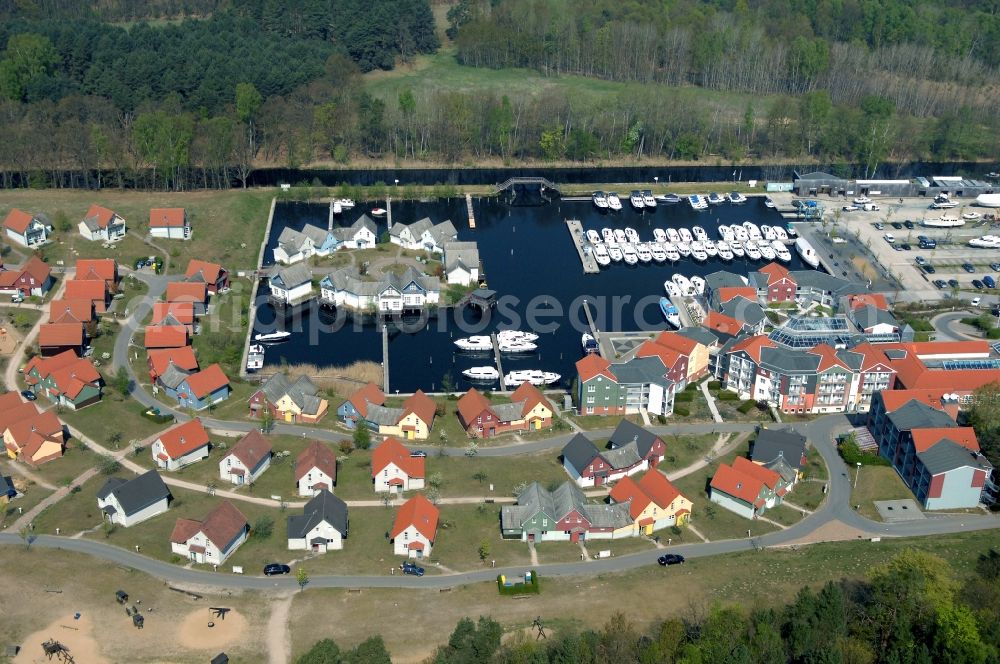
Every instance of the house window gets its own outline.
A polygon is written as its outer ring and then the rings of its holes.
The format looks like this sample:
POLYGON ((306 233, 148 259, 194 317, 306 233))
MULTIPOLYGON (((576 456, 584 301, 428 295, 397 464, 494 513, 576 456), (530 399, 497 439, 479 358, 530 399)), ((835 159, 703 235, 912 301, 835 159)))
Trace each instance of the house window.
POLYGON ((588 414, 594 414, 594 407, 590 406, 586 408, 587 415, 588 414))
POLYGON ((587 390, 587 391, 591 393, 596 392, 596 386, 594 385, 588 385, 587 390))
POLYGON ((547 519, 543 519, 542 522, 543 529, 544 528, 548 526, 548 524, 547 519))

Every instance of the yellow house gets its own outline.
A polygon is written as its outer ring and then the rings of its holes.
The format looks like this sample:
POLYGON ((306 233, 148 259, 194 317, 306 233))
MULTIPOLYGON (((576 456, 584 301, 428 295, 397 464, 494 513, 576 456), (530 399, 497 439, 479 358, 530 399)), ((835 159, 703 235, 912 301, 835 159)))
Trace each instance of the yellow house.
POLYGON ((686 378, 689 383, 697 380, 708 374, 709 368, 709 350, 707 346, 676 332, 664 332, 656 337, 655 343, 673 350, 687 357, 687 371, 686 378))
POLYGON ((369 404, 365 420, 377 424, 379 434, 397 437, 406 440, 425 440, 429 437, 436 411, 436 405, 433 400, 420 390, 404 401, 402 408, 390 408, 369 404))
POLYGON ((328 401, 318 395, 319 390, 308 377, 302 376, 292 383, 285 374, 276 373, 267 380, 261 386, 249 399, 251 416, 258 416, 265 410, 271 412, 275 419, 290 423, 316 423, 325 416, 328 408, 328 401))
POLYGON ((611 500, 616 503, 629 503, 634 528, 638 534, 649 535, 656 531, 667 527, 684 525, 689 520, 693 504, 675 488, 662 473, 654 469, 647 472, 639 482, 635 482, 632 478, 627 476, 618 481, 610 494, 611 500))
MULTIPOLYGON (((36 466, 63 455, 65 440, 63 425, 53 411, 40 412, 33 403, 21 403, 18 397, 18 404, 0 414, 0 426, 7 457, 36 466)), ((0 402, 1 407, 7 402, 0 402)))

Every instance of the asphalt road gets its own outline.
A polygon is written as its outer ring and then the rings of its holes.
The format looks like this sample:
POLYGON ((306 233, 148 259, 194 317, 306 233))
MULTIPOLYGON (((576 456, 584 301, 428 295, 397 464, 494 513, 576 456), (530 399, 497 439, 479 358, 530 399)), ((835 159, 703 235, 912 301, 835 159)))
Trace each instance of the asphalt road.
POLYGON ((930 322, 934 329, 936 339, 946 341, 982 340, 982 337, 976 336, 971 336, 957 329, 957 324, 959 324, 962 318, 981 315, 984 313, 989 313, 989 309, 982 309, 975 313, 964 310, 940 314, 933 317, 930 322))

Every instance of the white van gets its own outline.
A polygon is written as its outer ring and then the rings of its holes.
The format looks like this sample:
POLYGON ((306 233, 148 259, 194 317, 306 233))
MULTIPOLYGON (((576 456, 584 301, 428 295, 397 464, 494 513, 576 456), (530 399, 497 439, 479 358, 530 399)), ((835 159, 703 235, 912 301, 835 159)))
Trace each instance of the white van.
POLYGON ((863 204, 862 209, 865 211, 879 211, 880 209, 878 205, 876 204, 871 203, 867 204, 863 204))

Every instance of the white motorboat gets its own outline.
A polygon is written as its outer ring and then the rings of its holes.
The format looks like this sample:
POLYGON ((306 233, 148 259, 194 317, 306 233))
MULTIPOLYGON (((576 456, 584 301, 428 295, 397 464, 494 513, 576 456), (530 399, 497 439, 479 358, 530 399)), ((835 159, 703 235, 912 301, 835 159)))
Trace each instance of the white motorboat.
POLYGON ((777 240, 781 242, 786 242, 789 238, 789 236, 785 229, 779 226, 772 226, 773 231, 775 234, 777 240))
POLYGON ((625 263, 629 265, 633 265, 637 264, 639 260, 636 248, 630 244, 626 244, 622 246, 623 258, 625 263))
POLYGON ((334 201, 337 204, 339 204, 342 210, 349 210, 355 208, 355 203, 352 199, 346 198, 341 198, 334 201))
POLYGON ((480 366, 470 368, 462 371, 462 375, 469 380, 475 382, 495 382, 500 376, 499 372, 494 366, 480 366))
POLYGON ((663 229, 659 228, 654 228, 653 231, 654 240, 657 242, 667 242, 667 236, 663 229))
POLYGON ((962 219, 970 221, 977 220, 982 218, 982 214, 972 211, 974 212, 967 212, 962 214, 962 219))
POLYGON ((757 240, 757 247, 761 254, 763 260, 772 261, 776 258, 776 254, 770 244, 770 243, 765 240, 757 240))
POLYGON ((665 232, 666 232, 669 241, 673 243, 677 243, 681 241, 681 238, 678 232, 675 228, 667 228, 665 232))
POLYGON ((690 230, 686 228, 682 227, 679 231, 681 241, 689 244, 693 242, 694 238, 690 230))
POLYGON ((742 242, 747 242, 750 238, 749 234, 746 229, 746 228, 740 225, 734 225, 730 228, 732 228, 735 240, 742 242))
POLYGON ((716 192, 712 192, 708 195, 707 200, 710 205, 717 205, 723 203, 725 200, 723 196, 716 192))
POLYGON ((986 235, 981 237, 972 239, 968 241, 968 246, 979 248, 1000 248, 1000 236, 990 235, 986 235))
POLYGON ((560 374, 552 372, 546 372, 539 370, 517 370, 508 372, 504 379, 505 385, 519 385, 525 383, 529 383, 536 386, 542 386, 557 383, 561 378, 560 374))
POLYGON ((776 205, 773 200, 769 196, 765 196, 764 199, 764 204, 766 208, 771 209, 775 209, 776 205))
POLYGON ((254 336, 254 340, 266 344, 279 343, 288 340, 292 333, 285 331, 276 331, 271 333, 257 334, 254 336))
POLYGON ((617 193, 609 192, 606 197, 608 208, 613 211, 620 211, 622 208, 621 200, 617 193))
POLYGON ((657 208, 657 202, 650 189, 642 191, 644 206, 648 208, 657 208))
POLYGON ((248 371, 255 371, 260 369, 264 366, 265 352, 265 347, 260 344, 251 344, 249 348, 246 367, 248 371))
POLYGON ((582 349, 584 353, 589 354, 599 353, 599 345, 594 337, 591 334, 584 332, 581 338, 582 349))
POLYGON ((681 256, 679 252, 675 247, 666 250, 666 254, 667 260, 672 262, 676 262, 680 260, 681 256))
POLYGON ((609 256, 613 262, 621 262, 623 259, 623 253, 618 246, 609 246, 608 249, 609 256))
POLYGON ((735 256, 738 258, 742 258, 746 256, 747 252, 743 250, 743 243, 738 240, 730 240, 729 245, 729 250, 733 252, 733 256, 735 256))
POLYGON ((667 254, 664 245, 661 243, 654 243, 651 247, 651 254, 654 261, 660 263, 667 261, 667 254))
POLYGON ((592 198, 593 204, 599 209, 608 209, 608 202, 605 193, 601 191, 597 191, 593 193, 592 198))
POLYGON ((459 349, 467 351, 489 351, 493 350, 493 343, 491 337, 483 335, 477 335, 455 340, 454 343, 459 349))
POLYGON ((923 225, 929 227, 934 227, 949 228, 963 226, 966 221, 956 215, 943 215, 936 219, 924 219, 922 222, 923 225))
POLYGON ((497 339, 499 343, 503 343, 515 341, 523 341, 532 342, 538 340, 538 335, 534 333, 517 330, 501 330, 497 332, 497 339))
POLYGON ((760 229, 756 225, 749 221, 745 221, 742 225, 745 231, 747 232, 749 239, 761 239, 762 235, 760 229))
POLYGON ((705 251, 709 257, 714 257, 718 255, 718 249, 716 243, 710 239, 706 239, 702 244, 705 251))
POLYGON ((778 259, 783 262, 789 262, 791 259, 791 255, 784 243, 777 239, 771 242, 771 247, 778 259))
POLYGON ((620 245, 625 244, 628 242, 625 231, 619 228, 613 230, 614 241, 620 245))
POLYGON ((703 262, 708 259, 708 255, 703 248, 697 249, 697 250, 692 247, 692 256, 696 261, 703 262))
POLYGON ((764 240, 771 241, 777 239, 777 235, 775 231, 774 227, 765 224, 760 226, 760 231, 762 235, 764 240))
POLYGON ((680 196, 673 194, 667 194, 663 195, 659 195, 656 197, 659 202, 669 204, 675 204, 680 202, 681 200, 680 196))
POLYGON ((703 227, 699 226, 695 226, 691 229, 694 239, 704 242, 708 237, 707 233, 703 227))
POLYGON ((666 292, 670 297, 680 296, 681 292, 677 285, 671 280, 666 280, 663 285, 666 292))
POLYGON ((718 254, 719 258, 725 261, 729 261, 733 260, 734 255, 728 243, 720 242, 717 246, 718 250, 718 254))
POLYGON ((333 214, 336 215, 342 215, 343 209, 340 203, 336 201, 332 202, 333 214))
POLYGON ((641 210, 645 208, 645 204, 643 194, 638 190, 633 190, 630 194, 630 203, 634 209, 641 210))
POLYGON ((376 217, 381 217, 386 216, 387 210, 383 208, 379 207, 374 207, 370 212, 371 216, 376 217))
POLYGON ((682 296, 689 296, 693 294, 693 286, 688 278, 681 274, 677 273, 677 274, 672 275, 672 280, 677 287, 682 296))
POLYGON ((945 199, 940 201, 936 200, 930 206, 931 209, 949 209, 953 208, 958 207, 959 204, 957 202, 945 199))
POLYGON ((608 266, 611 262, 611 260, 608 247, 603 244, 598 244, 594 246, 593 253, 595 259, 598 264, 603 267, 608 266))
POLYGON ((744 203, 748 200, 742 193, 733 191, 728 196, 730 203, 735 204, 740 204, 744 203))
POLYGON ((601 233, 603 239, 605 243, 610 243, 615 241, 614 234, 611 228, 602 228, 601 233))
POLYGON ((653 256, 650 247, 645 243, 641 243, 636 246, 636 250, 639 260, 644 263, 648 263, 652 261, 653 256))
POLYGON ((506 342, 498 342, 498 346, 501 353, 525 353, 537 350, 537 345, 531 341, 521 340, 513 340, 506 342))
POLYGON ((995 208, 1000 207, 1000 194, 994 194, 980 194, 975 201, 976 205, 988 208, 995 208))
POLYGON ((690 280, 692 285, 694 289, 695 294, 700 295, 704 294, 706 283, 705 279, 699 276, 692 276, 690 280))
POLYGON ((755 241, 748 241, 744 243, 744 249, 747 256, 749 258, 752 260, 760 260, 762 256, 760 251, 757 247, 755 241))
POLYGON ((795 246, 797 252, 804 262, 814 268, 819 267, 819 260, 818 255, 813 247, 805 238, 800 237, 796 239, 795 246))
POLYGON ((708 208, 708 203, 701 195, 694 194, 687 197, 689 204, 693 210, 704 210, 708 208))
POLYGON ((640 243, 640 238, 638 232, 634 228, 630 227, 625 227, 624 231, 627 241, 631 243, 640 243))
POLYGON ((691 245, 685 242, 678 242, 676 245, 677 250, 680 255, 681 256, 686 258, 692 254, 691 245))
POLYGON ((872 202, 871 199, 864 195, 862 195, 853 199, 853 202, 855 205, 862 206, 866 204, 870 204, 872 202))
POLYGON ((666 321, 675 328, 680 328, 681 324, 679 313, 677 308, 673 305, 669 299, 665 297, 661 297, 659 300, 659 305, 666 321))
POLYGON ((797 237, 798 233, 793 224, 790 223, 786 225, 786 232, 788 239, 792 238, 797 237))
POLYGON ((601 235, 595 230, 586 230, 586 237, 588 241, 592 244, 598 244, 602 242, 601 235))

